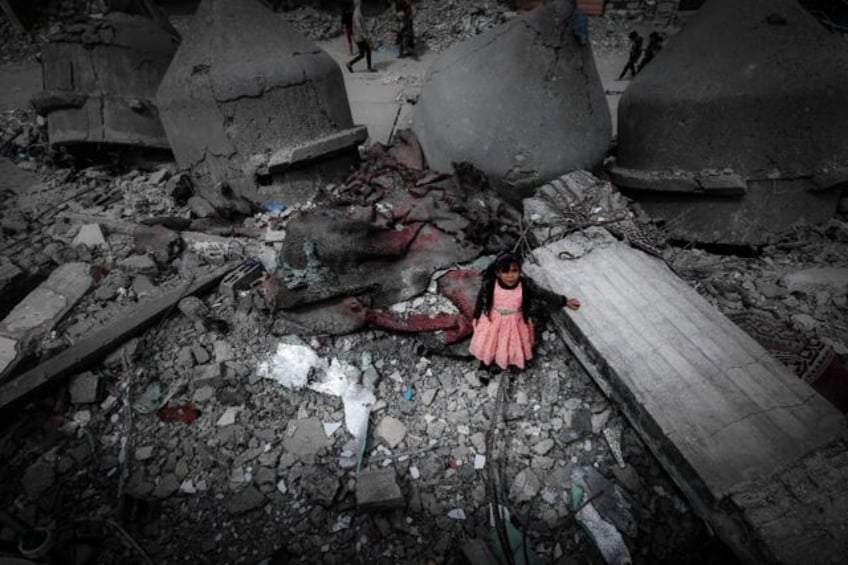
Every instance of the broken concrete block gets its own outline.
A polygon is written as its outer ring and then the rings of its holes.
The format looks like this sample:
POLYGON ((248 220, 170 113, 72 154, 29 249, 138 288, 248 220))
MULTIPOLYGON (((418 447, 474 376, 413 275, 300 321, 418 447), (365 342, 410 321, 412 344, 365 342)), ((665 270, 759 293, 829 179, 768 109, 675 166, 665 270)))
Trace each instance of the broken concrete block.
POLYGON ((13 338, 18 338, 37 328, 46 331, 50 329, 81 299, 91 286, 90 265, 86 263, 67 263, 57 268, 45 281, 29 294, 0 323, 0 333, 13 338))
POLYGON ((55 466, 53 462, 48 460, 44 457, 41 457, 26 469, 21 479, 24 489, 31 499, 36 499, 54 484, 55 480, 55 466))
POLYGON ((106 246, 106 241, 98 224, 86 224, 81 227, 79 231, 72 241, 72 246, 83 245, 90 247, 101 247, 106 246))
POLYGON ((51 144, 98 143, 124 144, 166 149, 168 145, 154 101, 155 93, 177 47, 178 39, 155 19, 112 11, 99 19, 92 19, 74 26, 60 26, 42 49, 42 67, 44 90, 35 100, 40 113, 47 116, 48 136, 51 144))
POLYGON ((363 471, 357 476, 356 491, 356 497, 357 507, 365 511, 384 511, 403 508, 406 502, 396 481, 396 472, 391 468, 385 469, 363 471))
MULTIPOLYGON (((637 199, 649 216, 667 220, 671 238, 709 242, 758 246, 801 220, 812 225, 825 221, 835 212, 839 194, 836 182, 848 160, 848 145, 843 140, 848 111, 842 101, 848 97, 848 54, 840 41, 794 0, 752 0, 741 4, 732 0, 711 0, 677 33, 623 93, 618 109, 619 167, 647 172, 674 169, 697 176, 705 194, 697 198, 671 194, 625 192, 637 199), (719 172, 718 176, 700 174, 707 168, 719 172), (794 85, 790 96, 786 94, 786 84, 794 85), (698 73, 688 72, 697 65, 698 73)), ((617 184, 624 190, 640 188, 623 180, 617 184)))
POLYGON ((131 273, 144 274, 150 276, 154 275, 158 273, 158 267, 155 260, 147 255, 134 255, 118 261, 118 266, 131 273))
POLYGON ((291 435, 287 435, 283 441, 283 446, 286 452, 293 454, 299 457, 306 457, 313 456, 332 443, 327 437, 324 431, 322 423, 318 418, 307 418, 289 422, 289 429, 293 429, 291 435))
POLYGON ((0 376, 17 359, 18 355, 17 347, 18 341, 17 340, 0 335, 0 376))
POLYGON ((264 504, 266 500, 264 495, 253 486, 249 486, 239 492, 231 495, 224 501, 224 505, 231 514, 242 514, 260 507, 264 504))
POLYGON ((179 234, 161 225, 153 226, 138 226, 135 231, 134 236, 134 245, 137 253, 144 253, 151 254, 160 265, 165 265, 171 262, 184 248, 184 243, 179 234))
POLYGON ((575 5, 573 1, 560 1, 547 4, 510 20, 496 28, 455 45, 434 59, 424 80, 419 103, 414 107, 413 128, 432 170, 451 171, 453 162, 467 161, 491 177, 506 198, 518 202, 541 183, 574 169, 593 169, 604 159, 611 139, 611 120, 603 89, 590 48, 579 44, 571 30, 575 5))
POLYGON ((154 497, 163 499, 169 497, 178 491, 180 487, 180 482, 176 476, 172 473, 168 473, 162 477, 157 484, 152 494, 154 497))
POLYGON ((197 297, 191 296, 183 299, 178 303, 178 308, 190 321, 201 321, 209 315, 209 309, 203 301, 197 297))
POLYGON ((541 488, 541 484, 535 473, 528 468, 524 468, 516 476, 510 489, 509 495, 510 499, 517 503, 526 502, 532 500, 539 492, 541 488))
POLYGON ((132 289, 138 299, 142 299, 157 294, 156 286, 148 276, 139 274, 133 280, 132 289))
POLYGON ((195 360, 198 365, 204 365, 210 361, 211 357, 206 349, 199 343, 196 342, 191 345, 191 352, 195 360))
POLYGON ((171 148, 180 167, 191 171, 197 193, 205 198, 218 210, 243 197, 258 203, 273 194, 275 186, 258 186, 256 176, 269 169, 269 156, 280 154, 275 162, 280 166, 304 163, 329 150, 355 154, 364 129, 354 127, 340 67, 332 58, 275 15, 263 3, 235 0, 204 0, 200 5, 156 96, 171 148))
POLYGON ((818 290, 827 290, 834 294, 844 293, 848 288, 848 268, 828 267, 822 268, 814 268, 806 269, 787 274, 781 280, 782 284, 791 292, 801 292, 809 294, 813 294, 818 290))
POLYGON ((387 444, 392 449, 396 448, 404 439, 407 430, 405 425, 399 420, 390 416, 385 416, 380 422, 374 432, 375 436, 387 444))
POLYGON ((99 376, 87 371, 74 376, 71 380, 69 388, 70 397, 72 404, 81 404, 92 403, 97 401, 99 385, 99 376))
POLYGON ((217 212, 215 208, 206 199, 199 196, 193 196, 189 198, 187 203, 193 215, 199 218, 205 218, 215 216, 217 212))
POLYGON ((234 353, 231 345, 226 340, 216 340, 213 345, 214 349, 214 355, 216 363, 221 363, 232 360, 234 357, 234 353))

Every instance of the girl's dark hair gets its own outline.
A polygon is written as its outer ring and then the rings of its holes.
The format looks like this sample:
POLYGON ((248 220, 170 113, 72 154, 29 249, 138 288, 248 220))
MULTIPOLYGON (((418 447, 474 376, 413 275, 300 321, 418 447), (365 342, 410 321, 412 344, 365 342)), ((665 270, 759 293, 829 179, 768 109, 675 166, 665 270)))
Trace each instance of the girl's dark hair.
POLYGON ((517 264, 520 268, 522 264, 522 259, 518 254, 511 252, 503 252, 497 256, 490 266, 491 272, 493 273, 505 271, 510 265, 517 264))

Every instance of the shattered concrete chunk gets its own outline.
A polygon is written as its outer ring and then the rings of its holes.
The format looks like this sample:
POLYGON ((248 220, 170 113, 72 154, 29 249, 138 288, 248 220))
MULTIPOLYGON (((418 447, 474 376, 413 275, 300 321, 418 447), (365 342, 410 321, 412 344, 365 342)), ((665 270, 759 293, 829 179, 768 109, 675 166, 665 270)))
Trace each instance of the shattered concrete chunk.
POLYGON ((266 499, 263 494, 251 485, 237 493, 229 495, 224 501, 224 505, 231 514, 239 515, 261 507, 265 503, 266 499))
POLYGON ((177 233, 161 225, 153 226, 139 226, 135 229, 134 238, 134 244, 136 252, 152 255, 158 264, 163 265, 169 264, 172 260, 178 256, 185 246, 181 236, 177 233))
POLYGON ((324 431, 323 426, 320 420, 316 418, 307 418, 289 422, 289 429, 293 431, 283 441, 283 445, 286 452, 293 454, 299 457, 313 456, 323 449, 331 444, 324 431))
MULTIPOLYGON (((235 200, 242 197, 257 203, 275 192, 289 192, 295 198, 302 185, 258 187, 257 175, 267 176, 274 155, 289 155, 296 150, 307 153, 306 158, 317 158, 314 142, 339 135, 347 140, 340 148, 337 143, 330 147, 354 155, 366 130, 354 127, 340 67, 331 57, 260 3, 235 0, 204 0, 200 5, 158 91, 157 99, 164 127, 179 166, 190 170, 199 194, 220 209, 209 189, 224 183, 235 200), (223 36, 231 37, 233 41, 221 42, 223 36), (354 135, 345 138, 345 131, 354 135)), ((279 165, 291 164, 286 157, 278 157, 279 165)), ((303 155, 294 158, 303 161, 303 155)))
POLYGON ((530 468, 524 468, 516 476, 510 489, 509 496, 516 503, 526 502, 532 500, 539 492, 541 488, 541 484, 535 473, 530 468))
POLYGON ((0 333, 10 337, 19 337, 39 327, 44 331, 51 329, 56 322, 75 306, 91 287, 90 265, 85 262, 64 263, 51 273, 48 279, 27 295, 0 323, 0 333))
POLYGON ((374 432, 376 437, 385 442, 392 449, 396 448, 403 440, 407 431, 406 426, 399 420, 391 416, 386 416, 379 423, 374 432))
POLYGON ((235 423, 237 414, 241 411, 241 407, 234 407, 232 406, 227 408, 223 414, 219 418, 216 424, 219 427, 223 427, 232 425, 235 423))
POLYGON ((617 165, 646 172, 673 169, 697 175, 705 196, 659 193, 644 194, 626 181, 618 183, 628 196, 636 197, 649 216, 668 220, 669 238, 710 243, 760 245, 799 222, 814 224, 825 221, 835 213, 840 191, 830 185, 840 174, 820 174, 825 170, 837 172, 848 163, 848 146, 830 141, 841 137, 848 111, 840 101, 848 97, 848 57, 840 41, 794 0, 752 0, 741 4, 732 0, 710 0, 623 92, 618 108, 619 146, 617 165), (776 25, 767 21, 778 13, 786 25, 776 25), (786 83, 796 85, 791 98, 783 91, 786 83), (697 64, 699 73, 685 72, 697 64), (712 174, 702 174, 703 169, 712 169, 712 174), (669 123, 681 125, 669 130, 669 123))
POLYGON ((42 457, 26 469, 21 479, 25 491, 32 499, 36 499, 54 484, 55 480, 55 476, 54 463, 42 457))
POLYGON ((74 376, 71 380, 69 388, 70 397, 72 404, 83 404, 96 402, 99 388, 99 376, 87 371, 74 376))
POLYGON ((100 18, 92 19, 52 31, 49 42, 41 49, 44 91, 35 97, 33 101, 41 114, 47 116, 48 136, 51 144, 122 144, 167 149, 168 145, 154 100, 156 90, 176 50, 179 41, 158 19, 111 10, 100 18))
POLYGON ((396 475, 393 468, 376 470, 369 470, 361 472, 357 477, 356 490, 356 501, 359 508, 364 511, 385 511, 405 507, 405 501, 399 486, 396 481, 396 475))
POLYGON ((166 473, 157 484, 153 492, 153 496, 157 498, 167 498, 180 490, 180 482, 176 476, 172 473, 166 473))
POLYGON ((436 171, 451 171, 453 162, 467 161, 491 177, 507 198, 519 200, 541 183, 573 169, 592 169, 604 159, 611 137, 611 119, 591 50, 579 44, 573 33, 564 32, 572 27, 574 2, 552 2, 504 23, 497 28, 457 44, 433 61, 425 78, 419 103, 415 107, 413 127, 429 164, 436 171), (503 57, 504 53, 523 53, 519 58, 503 57), (537 61, 538 65, 526 65, 527 60, 537 61))
POLYGON ((158 273, 158 267, 156 261, 148 255, 134 255, 118 261, 119 267, 131 273, 144 274, 144 275, 153 276, 158 273))
POLYGON ((79 231, 72 241, 72 246, 83 245, 90 247, 105 247, 107 244, 99 225, 97 224, 86 224, 81 227, 79 231))
POLYGON ((813 293, 819 290, 827 290, 833 293, 845 292, 848 288, 848 268, 832 267, 826 267, 822 268, 811 268, 793 272, 784 276, 781 281, 784 286, 791 292, 796 292, 813 293))
POLYGON ((189 320, 196 321, 203 321, 209 314, 209 309, 201 299, 195 296, 190 296, 182 299, 178 304, 178 308, 182 314, 186 316, 189 320))

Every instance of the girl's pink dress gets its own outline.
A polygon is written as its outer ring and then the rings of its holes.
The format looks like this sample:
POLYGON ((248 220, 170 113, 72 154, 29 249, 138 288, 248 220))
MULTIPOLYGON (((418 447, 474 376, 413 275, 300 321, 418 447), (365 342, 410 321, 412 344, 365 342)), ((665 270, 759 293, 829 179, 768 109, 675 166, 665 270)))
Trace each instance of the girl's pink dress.
POLYGON ((484 312, 476 322, 469 349, 472 354, 486 365, 490 365, 493 361, 504 370, 510 365, 523 369, 532 356, 534 333, 532 322, 525 321, 520 310, 522 302, 523 289, 520 283, 511 289, 506 289, 496 282, 494 286, 493 304, 488 316, 484 312))

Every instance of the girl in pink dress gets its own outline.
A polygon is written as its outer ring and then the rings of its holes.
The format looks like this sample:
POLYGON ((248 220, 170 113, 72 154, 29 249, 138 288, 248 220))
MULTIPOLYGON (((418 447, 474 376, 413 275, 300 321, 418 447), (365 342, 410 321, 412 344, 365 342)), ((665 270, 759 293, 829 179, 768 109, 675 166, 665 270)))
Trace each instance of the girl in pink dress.
POLYGON ((474 331, 469 348, 470 352, 481 362, 480 368, 496 375, 501 369, 514 368, 516 372, 524 369, 526 364, 533 357, 534 335, 533 321, 557 309, 564 307, 575 310, 581 306, 579 300, 563 296, 543 289, 521 274, 521 258, 515 253, 503 253, 484 271, 481 287, 477 297, 474 314, 474 331))

